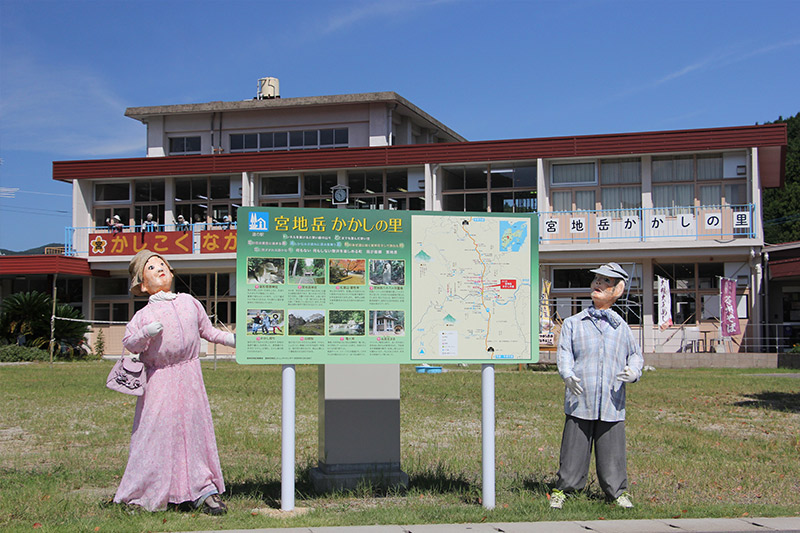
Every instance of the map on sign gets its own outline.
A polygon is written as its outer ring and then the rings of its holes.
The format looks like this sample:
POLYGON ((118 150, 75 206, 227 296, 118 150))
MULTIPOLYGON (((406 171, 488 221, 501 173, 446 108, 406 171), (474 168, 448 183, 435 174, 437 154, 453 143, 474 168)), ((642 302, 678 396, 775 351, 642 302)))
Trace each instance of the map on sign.
POLYGON ((417 360, 496 360, 531 359, 531 297, 532 277, 531 223, 529 219, 475 216, 471 215, 413 217, 411 227, 412 359, 417 360))

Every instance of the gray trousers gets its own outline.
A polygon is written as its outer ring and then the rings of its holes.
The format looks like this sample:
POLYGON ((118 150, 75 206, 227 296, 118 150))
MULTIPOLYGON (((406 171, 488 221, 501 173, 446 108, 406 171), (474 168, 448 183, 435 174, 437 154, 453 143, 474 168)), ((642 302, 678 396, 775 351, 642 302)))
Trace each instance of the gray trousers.
POLYGON ((625 425, 624 421, 614 422, 605 422, 598 420, 584 420, 567 415, 562 438, 558 476, 556 488, 566 492, 581 490, 586 486, 591 457, 592 448, 594 444, 597 475, 601 489, 611 499, 615 499, 628 489, 627 477, 625 425))

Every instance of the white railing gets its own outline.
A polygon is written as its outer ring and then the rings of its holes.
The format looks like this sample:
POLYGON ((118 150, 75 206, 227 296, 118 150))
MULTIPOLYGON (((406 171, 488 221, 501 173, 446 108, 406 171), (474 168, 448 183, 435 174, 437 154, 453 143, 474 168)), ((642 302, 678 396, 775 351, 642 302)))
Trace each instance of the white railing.
POLYGON ((641 241, 666 240, 701 240, 755 238, 754 204, 738 205, 714 205, 664 208, 646 208, 582 211, 539 212, 539 235, 541 243, 566 243, 595 242, 607 240, 628 240, 641 241))

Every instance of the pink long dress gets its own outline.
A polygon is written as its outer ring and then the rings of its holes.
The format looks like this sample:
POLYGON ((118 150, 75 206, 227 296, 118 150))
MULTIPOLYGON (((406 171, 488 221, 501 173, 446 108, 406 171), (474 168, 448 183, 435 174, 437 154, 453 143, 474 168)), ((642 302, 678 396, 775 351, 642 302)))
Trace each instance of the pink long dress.
POLYGON ((175 299, 167 301, 151 301, 134 316, 127 326, 123 346, 145 363, 148 380, 143 394, 137 400, 127 467, 113 501, 138 505, 150 511, 165 509, 168 504, 195 500, 215 488, 221 494, 225 488, 218 455, 212 418, 199 360, 200 338, 221 344, 229 334, 214 328, 200 302, 188 294, 178 294, 175 299), (145 333, 144 326, 158 320, 164 326, 161 334, 152 339, 145 333))

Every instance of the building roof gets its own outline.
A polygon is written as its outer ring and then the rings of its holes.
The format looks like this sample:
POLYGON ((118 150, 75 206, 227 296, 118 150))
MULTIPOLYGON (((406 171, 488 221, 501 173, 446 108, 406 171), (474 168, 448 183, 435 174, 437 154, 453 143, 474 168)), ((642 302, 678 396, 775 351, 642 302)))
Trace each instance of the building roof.
POLYGON ((53 162, 53 178, 57 180, 123 178, 225 174, 244 172, 286 171, 422 165, 426 163, 447 164, 500 161, 533 160, 540 158, 564 158, 597 157, 649 153, 675 153, 699 151, 740 149, 759 147, 759 167, 763 187, 781 187, 784 181, 787 134, 786 124, 667 131, 490 141, 311 150, 161 157, 53 162))
POLYGON ((219 101, 196 104, 187 104, 141 107, 131 107, 126 110, 125 115, 146 123, 148 118, 157 116, 208 113, 247 112, 282 109, 381 103, 388 104, 397 104, 396 113, 413 117, 448 136, 459 141, 467 141, 462 136, 395 92, 374 92, 352 94, 305 97, 257 99, 227 102, 219 101))
POLYGON ((0 256, 0 275, 23 275, 60 274, 84 277, 109 277, 108 271, 91 269, 86 258, 75 257, 53 254, 55 255, 24 255, 0 256))

